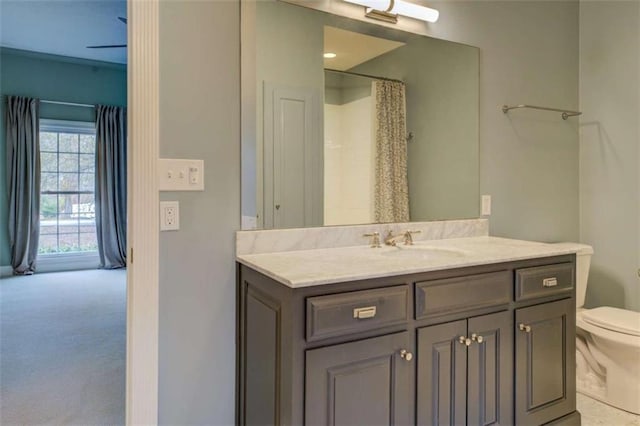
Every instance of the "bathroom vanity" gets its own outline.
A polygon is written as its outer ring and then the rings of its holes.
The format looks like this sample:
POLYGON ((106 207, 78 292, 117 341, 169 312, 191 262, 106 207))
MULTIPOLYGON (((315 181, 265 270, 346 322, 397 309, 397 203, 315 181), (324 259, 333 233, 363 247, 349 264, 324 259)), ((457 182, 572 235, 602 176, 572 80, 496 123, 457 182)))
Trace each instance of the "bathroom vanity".
POLYGON ((580 425, 575 396, 575 254, 549 245, 496 238, 482 237, 416 242, 415 246, 371 248, 363 246, 238 255, 238 359, 237 420, 239 424, 316 425, 376 424, 403 425, 540 425, 545 424, 580 425))

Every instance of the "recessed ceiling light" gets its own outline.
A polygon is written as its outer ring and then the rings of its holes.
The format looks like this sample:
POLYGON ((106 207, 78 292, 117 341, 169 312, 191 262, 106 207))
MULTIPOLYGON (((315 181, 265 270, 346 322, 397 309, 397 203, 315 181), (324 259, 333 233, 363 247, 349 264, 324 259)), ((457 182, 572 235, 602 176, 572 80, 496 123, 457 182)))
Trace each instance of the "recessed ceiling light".
POLYGON ((338 56, 337 55, 337 54, 330 52, 326 52, 328 53, 324 53, 323 56, 326 59, 332 59, 338 56))

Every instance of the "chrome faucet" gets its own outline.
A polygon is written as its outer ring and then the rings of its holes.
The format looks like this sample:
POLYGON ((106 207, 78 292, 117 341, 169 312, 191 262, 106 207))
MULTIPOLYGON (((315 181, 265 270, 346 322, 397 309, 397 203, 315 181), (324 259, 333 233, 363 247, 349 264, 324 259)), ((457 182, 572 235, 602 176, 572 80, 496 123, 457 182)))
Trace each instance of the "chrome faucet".
POLYGON ((407 230, 402 234, 394 236, 392 231, 390 229, 384 241, 385 245, 396 246, 399 239, 404 239, 404 245, 413 245, 413 239, 412 234, 416 233, 420 233, 422 231, 415 231, 407 230))

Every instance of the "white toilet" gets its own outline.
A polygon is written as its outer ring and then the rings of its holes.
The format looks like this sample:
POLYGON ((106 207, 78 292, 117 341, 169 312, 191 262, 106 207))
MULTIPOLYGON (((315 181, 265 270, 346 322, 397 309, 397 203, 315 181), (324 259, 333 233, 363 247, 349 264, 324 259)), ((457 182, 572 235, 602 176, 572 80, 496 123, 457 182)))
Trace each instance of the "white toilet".
POLYGON ((590 246, 572 243, 561 244, 577 248, 576 271, 576 302, 577 312, 576 316, 577 334, 576 340, 577 388, 579 392, 616 407, 640 415, 640 312, 610 307, 599 307, 591 309, 583 309, 591 258, 594 249, 590 246))

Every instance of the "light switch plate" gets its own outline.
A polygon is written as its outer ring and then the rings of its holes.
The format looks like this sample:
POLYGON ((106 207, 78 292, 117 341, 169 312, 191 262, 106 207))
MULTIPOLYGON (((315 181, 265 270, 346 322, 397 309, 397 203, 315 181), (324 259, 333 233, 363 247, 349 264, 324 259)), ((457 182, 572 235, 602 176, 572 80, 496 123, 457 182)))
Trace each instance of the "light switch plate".
POLYGON ((195 159, 168 159, 160 158, 158 164, 158 183, 160 191, 204 191, 204 161, 195 159))

